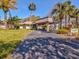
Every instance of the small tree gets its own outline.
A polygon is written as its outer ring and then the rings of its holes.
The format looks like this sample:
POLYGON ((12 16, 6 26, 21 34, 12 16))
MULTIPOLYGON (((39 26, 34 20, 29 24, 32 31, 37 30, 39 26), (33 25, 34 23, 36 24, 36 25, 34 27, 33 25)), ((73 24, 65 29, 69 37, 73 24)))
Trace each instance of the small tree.
POLYGON ((11 21, 15 28, 17 29, 19 27, 19 23, 21 19, 16 16, 12 17, 12 20, 11 21))

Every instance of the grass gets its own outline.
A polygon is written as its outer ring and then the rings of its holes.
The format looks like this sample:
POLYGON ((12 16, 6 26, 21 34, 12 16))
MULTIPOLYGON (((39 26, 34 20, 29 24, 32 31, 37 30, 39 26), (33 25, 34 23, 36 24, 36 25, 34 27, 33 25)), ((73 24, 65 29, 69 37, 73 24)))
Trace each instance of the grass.
POLYGON ((12 52, 15 48, 17 44, 19 44, 24 37, 30 32, 31 32, 31 30, 27 30, 23 29, 24 30, 0 30, 0 59, 4 59, 5 57, 11 53, 12 53, 12 52))

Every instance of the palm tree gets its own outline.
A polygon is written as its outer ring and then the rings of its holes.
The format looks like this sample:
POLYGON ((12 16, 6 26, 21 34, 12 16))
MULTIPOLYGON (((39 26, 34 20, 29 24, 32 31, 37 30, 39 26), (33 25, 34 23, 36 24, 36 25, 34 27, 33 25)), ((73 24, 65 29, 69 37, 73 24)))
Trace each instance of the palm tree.
POLYGON ((78 21, 79 13, 79 9, 77 7, 75 10, 74 8, 73 17, 77 18, 76 19, 76 26, 78 29, 78 21))
POLYGON ((30 5, 28 7, 31 12, 31 15, 36 9, 36 5, 34 3, 30 3, 30 5))
MULTIPOLYGON (((7 14, 10 9, 16 9, 15 4, 16 4, 16 0, 0 0, 0 10, 1 8, 4 12, 4 19, 7 20, 7 14)), ((7 21, 6 24, 7 26, 7 21)))
POLYGON ((65 8, 64 7, 65 11, 64 10, 65 14, 65 26, 67 21, 67 15, 68 17, 68 22, 70 22, 70 18, 72 17, 76 18, 76 27, 78 27, 78 19, 79 13, 79 9, 75 7, 75 6, 71 4, 71 1, 67 1, 63 3, 63 4, 65 8))
POLYGON ((60 22, 60 28, 62 28, 62 20, 64 16, 64 9, 62 3, 60 3, 56 4, 56 5, 52 12, 53 15, 57 16, 57 17, 60 22))
POLYGON ((65 27, 67 24, 67 16, 68 18, 68 22, 70 22, 70 17, 72 14, 74 10, 75 6, 73 5, 71 5, 71 1, 67 1, 63 3, 64 9, 64 13, 65 23, 65 27))
POLYGON ((68 22, 70 22, 70 18, 73 13, 75 6, 71 4, 71 1, 67 1, 63 3, 60 3, 56 4, 55 8, 54 9, 52 12, 53 15, 54 13, 56 17, 57 14, 60 21, 60 29, 62 26, 62 19, 65 19, 65 28, 67 24, 67 21, 68 20, 68 22), (68 18, 68 19, 67 19, 67 18, 68 18))
POLYGON ((36 22, 32 21, 33 15, 32 16, 33 13, 36 9, 36 5, 34 3, 30 3, 30 5, 28 7, 31 12, 30 15, 30 21, 34 22, 33 23, 32 25, 34 30, 35 29, 37 28, 35 23, 36 22))

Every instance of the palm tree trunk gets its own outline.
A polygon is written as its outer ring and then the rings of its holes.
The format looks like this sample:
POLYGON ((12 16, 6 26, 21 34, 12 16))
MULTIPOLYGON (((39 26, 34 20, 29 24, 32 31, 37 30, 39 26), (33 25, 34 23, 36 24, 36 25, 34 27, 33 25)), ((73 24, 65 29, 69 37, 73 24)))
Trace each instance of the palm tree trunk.
POLYGON ((62 20, 60 18, 60 30, 62 27, 62 20))
POLYGON ((65 28, 67 24, 67 16, 65 14, 65 28))
POLYGON ((7 21, 7 12, 4 12, 4 17, 6 29, 8 28, 7 21))
POLYGON ((70 21, 70 16, 68 16, 68 24, 70 21))
POLYGON ((76 17, 76 26, 78 29, 78 17, 76 17))
POLYGON ((9 16, 10 20, 12 20, 12 16, 10 10, 9 11, 9 16))
POLYGON ((10 10, 8 10, 9 12, 9 20, 10 24, 9 22, 9 28, 11 28, 11 30, 14 26, 12 19, 12 16, 10 10))
POLYGON ((7 20, 7 12, 4 12, 4 19, 7 20))

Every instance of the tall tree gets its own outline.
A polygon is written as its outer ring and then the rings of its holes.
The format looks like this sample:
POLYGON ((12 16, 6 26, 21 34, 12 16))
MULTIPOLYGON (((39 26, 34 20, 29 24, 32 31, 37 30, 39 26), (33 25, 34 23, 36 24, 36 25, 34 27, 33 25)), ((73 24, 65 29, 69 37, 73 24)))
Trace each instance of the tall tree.
POLYGON ((35 17, 32 15, 33 13, 36 9, 36 5, 34 3, 30 3, 28 7, 30 11, 30 15, 29 20, 32 21, 34 19, 31 19, 35 17))
POLYGON ((36 5, 34 3, 30 3, 30 5, 28 7, 31 12, 31 16, 32 14, 36 9, 36 5))
MULTIPOLYGON (((67 23, 71 21, 70 20, 71 16, 75 15, 73 14, 74 12, 75 6, 71 4, 71 1, 67 0, 69 1, 63 2, 65 3, 60 3, 56 4, 55 8, 53 9, 52 14, 54 14, 54 16, 57 16, 57 14, 60 21, 60 29, 61 27, 62 19, 65 19, 65 26, 67 26, 67 23)), ((75 14, 76 14, 76 13, 75 12, 75 14)), ((77 17, 76 16, 76 18, 77 18, 77 17)))
POLYGON ((57 17, 60 22, 60 28, 62 28, 62 20, 64 16, 64 9, 62 3, 58 3, 58 5, 57 3, 53 11, 52 12, 53 15, 57 16, 57 17))
POLYGON ((65 23, 65 27, 67 25, 67 21, 70 22, 70 17, 72 14, 75 7, 76 6, 72 5, 70 0, 68 1, 67 1, 63 3, 64 11, 64 15, 65 23), (68 19, 67 20, 67 18, 68 18, 68 19))
POLYGON ((75 10, 74 8, 73 16, 76 20, 75 19, 76 23, 76 24, 77 29, 79 24, 78 23, 79 19, 78 21, 79 15, 79 9, 77 7, 75 10))
POLYGON ((16 8, 15 4, 16 6, 16 0, 0 0, 0 10, 1 8, 4 12, 4 19, 7 20, 7 14, 10 9, 16 9, 16 8))

